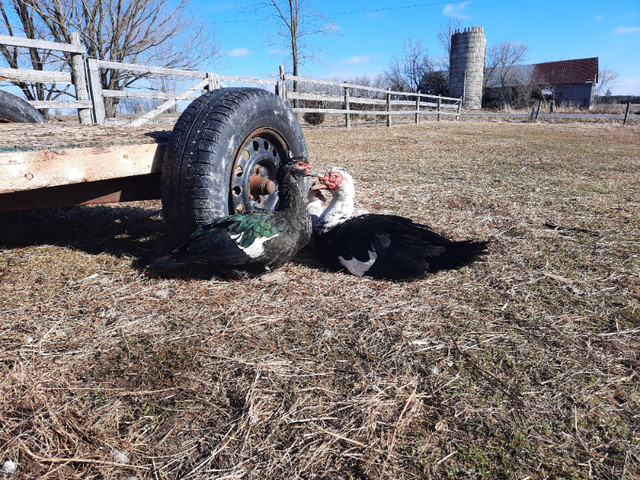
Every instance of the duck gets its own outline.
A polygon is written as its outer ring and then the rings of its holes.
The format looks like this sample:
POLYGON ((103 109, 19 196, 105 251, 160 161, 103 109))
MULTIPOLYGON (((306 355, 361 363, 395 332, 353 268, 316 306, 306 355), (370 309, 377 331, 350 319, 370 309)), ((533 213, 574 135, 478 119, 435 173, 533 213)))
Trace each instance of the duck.
POLYGON ((287 162, 281 165, 277 174, 278 196, 278 204, 275 210, 260 210, 248 211, 219 218, 193 232, 186 242, 178 247, 171 253, 152 262, 149 267, 152 272, 167 271, 183 268, 198 269, 224 279, 237 279, 260 275, 275 270, 287 262, 308 243, 312 234, 312 223, 300 185, 300 180, 306 176, 317 176, 306 161, 287 162))
POLYGON ((334 167, 326 173, 312 189, 331 192, 332 200, 315 222, 313 237, 317 252, 326 265, 334 269, 345 269, 353 275, 395 280, 408 279, 447 269, 455 269, 471 263, 485 253, 488 242, 471 240, 453 241, 435 232, 428 226, 398 215, 363 213, 355 209, 355 188, 353 178, 344 168, 334 167))

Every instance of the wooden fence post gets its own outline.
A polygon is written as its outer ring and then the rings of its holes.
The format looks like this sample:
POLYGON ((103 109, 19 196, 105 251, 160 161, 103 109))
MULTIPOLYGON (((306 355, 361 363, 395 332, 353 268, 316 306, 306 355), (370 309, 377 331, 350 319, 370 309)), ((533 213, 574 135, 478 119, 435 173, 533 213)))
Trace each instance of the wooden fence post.
POLYGON ((456 117, 456 122, 459 121, 460 116, 462 107, 462 97, 460 97, 457 110, 456 117))
POLYGON ((218 75, 213 73, 207 72, 206 75, 207 81, 208 79, 208 83, 205 87, 205 91, 206 89, 209 93, 210 92, 218 88, 218 85, 219 81, 217 77, 218 77, 218 75))
POLYGON ((391 117, 390 113, 391 111, 391 96, 390 89, 389 89, 386 94, 386 99, 387 119, 387 127, 391 127, 391 117))
POLYGON ((626 125, 630 109, 630 105, 631 103, 629 100, 627 103, 624 119, 623 121, 623 125, 626 125))
POLYGON ((538 116, 539 115, 542 103, 542 100, 540 100, 538 106, 537 110, 536 111, 534 121, 537 122, 538 116))
MULTIPOLYGON (((344 100, 345 110, 348 112, 350 109, 350 94, 349 87, 345 85, 344 90, 344 100)), ((349 113, 345 113, 345 124, 346 128, 350 128, 351 124, 350 119, 351 121, 351 117, 349 113)))
POLYGON ((439 122, 441 118, 440 112, 441 110, 441 98, 438 98, 437 103, 437 121, 439 122))
MULTIPOLYGON (((83 60, 83 54, 79 53, 70 53, 71 59, 72 79, 76 92, 76 98, 80 101, 88 101, 89 99, 87 87, 87 81, 85 72, 85 68, 83 60)), ((78 108, 78 116, 80 124, 91 124, 92 120, 91 109, 87 108, 78 108)), ((79 32, 73 32, 71 35, 71 45, 81 46, 79 32)))
POLYGON ((416 107, 415 120, 415 124, 418 124, 419 122, 420 101, 420 91, 418 91, 417 94, 418 94, 416 97, 416 107))
POLYGON ((280 74, 280 78, 276 86, 277 91, 276 93, 279 97, 285 101, 287 101, 286 82, 286 78, 284 68, 281 64, 279 70, 280 74))
POLYGON ((95 123, 100 124, 105 124, 105 112, 100 75, 100 68, 96 59, 88 59, 89 82, 89 86, 91 90, 95 123))

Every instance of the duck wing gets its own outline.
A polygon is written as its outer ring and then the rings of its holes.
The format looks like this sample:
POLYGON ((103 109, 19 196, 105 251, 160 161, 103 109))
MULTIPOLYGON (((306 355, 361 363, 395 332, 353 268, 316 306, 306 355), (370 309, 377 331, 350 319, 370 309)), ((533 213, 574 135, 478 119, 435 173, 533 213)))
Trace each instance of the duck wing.
POLYGON ((411 277, 443 269, 457 268, 471 262, 484 250, 486 243, 469 241, 454 242, 432 231, 427 225, 419 224, 401 216, 368 214, 352 218, 318 238, 316 242, 325 261, 334 267, 341 266, 358 276, 366 275, 381 278, 399 279, 411 277))
POLYGON ((200 264, 218 266, 237 266, 260 263, 265 250, 265 244, 280 235, 277 219, 272 211, 255 211, 245 214, 237 214, 218 219, 211 223, 196 230, 185 243, 177 248, 169 255, 158 260, 152 264, 153 268, 163 269, 172 268, 181 265, 200 264))

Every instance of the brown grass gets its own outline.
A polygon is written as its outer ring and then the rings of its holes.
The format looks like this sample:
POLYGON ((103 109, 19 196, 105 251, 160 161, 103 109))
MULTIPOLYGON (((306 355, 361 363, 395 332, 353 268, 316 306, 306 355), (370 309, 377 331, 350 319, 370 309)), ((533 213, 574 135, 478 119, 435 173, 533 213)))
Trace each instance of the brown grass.
POLYGON ((19 468, 11 478, 265 479, 312 478, 377 479, 484 478, 629 479, 640 478, 640 166, 640 126, 425 122, 418 126, 306 129, 305 133, 315 168, 345 165, 356 177, 360 206, 376 212, 393 212, 414 218, 455 239, 474 238, 491 240, 488 257, 468 267, 402 283, 363 279, 322 269, 311 251, 304 251, 292 262, 266 278, 234 282, 150 278, 144 265, 167 250, 158 202, 1 214, 0 244, 0 462, 15 460, 19 468))

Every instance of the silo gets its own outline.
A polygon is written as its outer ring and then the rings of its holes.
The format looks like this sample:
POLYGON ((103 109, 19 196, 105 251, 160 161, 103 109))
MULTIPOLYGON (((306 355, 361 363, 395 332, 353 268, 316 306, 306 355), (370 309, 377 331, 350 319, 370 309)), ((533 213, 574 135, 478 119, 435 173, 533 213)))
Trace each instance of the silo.
POLYGON ((486 47, 486 40, 483 27, 477 27, 466 28, 462 31, 457 31, 452 35, 451 41, 449 85, 449 93, 451 97, 463 97, 463 108, 468 109, 477 109, 481 108, 486 47))

